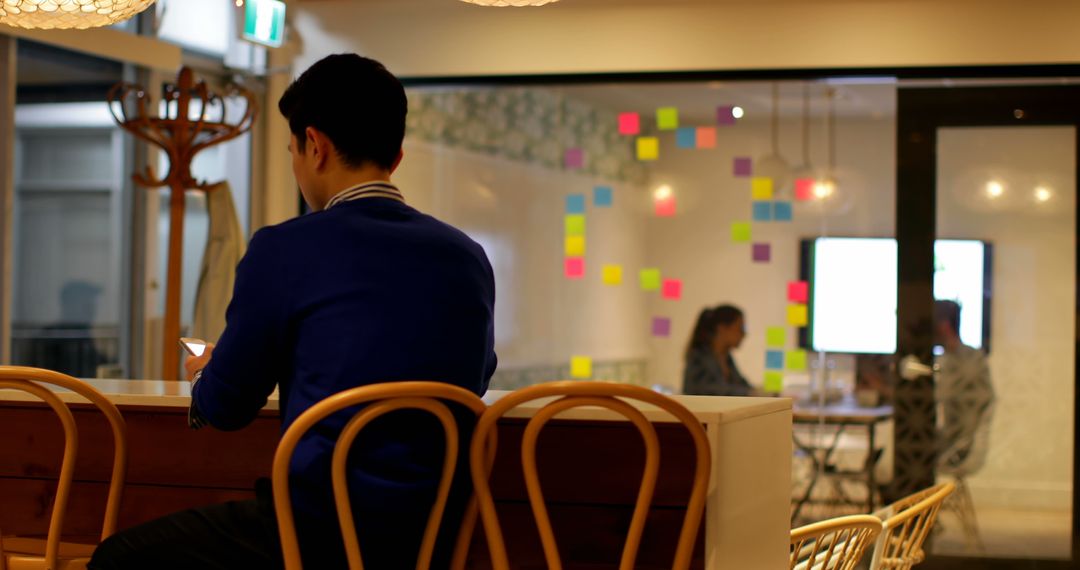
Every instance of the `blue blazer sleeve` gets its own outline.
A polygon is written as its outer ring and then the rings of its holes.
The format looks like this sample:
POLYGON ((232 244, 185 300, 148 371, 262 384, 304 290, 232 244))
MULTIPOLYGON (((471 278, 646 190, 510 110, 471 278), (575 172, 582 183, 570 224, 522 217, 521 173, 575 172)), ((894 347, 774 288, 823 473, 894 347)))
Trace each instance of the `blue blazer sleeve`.
POLYGON ((226 327, 201 378, 192 388, 193 405, 210 425, 223 430, 236 430, 248 425, 265 405, 280 377, 288 368, 285 337, 288 325, 287 294, 288 274, 283 267, 288 250, 275 247, 271 228, 266 228, 253 235, 247 252, 238 265, 233 295, 226 313, 226 327))

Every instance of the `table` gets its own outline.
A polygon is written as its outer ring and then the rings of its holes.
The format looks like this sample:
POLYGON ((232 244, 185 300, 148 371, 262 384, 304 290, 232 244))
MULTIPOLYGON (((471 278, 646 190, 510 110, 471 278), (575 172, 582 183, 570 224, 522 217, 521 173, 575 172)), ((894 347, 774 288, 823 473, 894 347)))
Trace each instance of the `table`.
MULTIPOLYGON (((253 497, 252 481, 268 475, 280 428, 276 398, 272 398, 253 423, 239 432, 189 431, 185 420, 191 393, 186 382, 90 380, 119 407, 128 425, 130 460, 120 519, 121 529, 188 507, 253 497)), ((705 513, 692 568, 779 568, 787 561, 791 478, 791 400, 778 398, 740 398, 676 396, 705 426, 714 460, 705 513)), ((616 568, 645 458, 637 428, 606 409, 576 408, 550 422, 539 442, 540 474, 565 567, 616 568)), ((0 527, 5 534, 42 535, 46 531, 59 463, 62 432, 52 411, 22 393, 0 390, 0 502, 0 527)), ((661 443, 661 471, 636 568, 670 568, 692 477, 693 445, 685 430, 657 408, 636 405, 655 424, 661 443)), ((519 568, 546 568, 532 519, 520 467, 520 436, 527 421, 543 404, 535 403, 518 408, 500 423, 497 458, 492 475, 492 489, 512 559, 519 568)), ((99 413, 85 405, 74 394, 58 391, 61 399, 71 402, 81 441, 72 500, 65 521, 65 535, 88 537, 99 531, 112 453, 108 424, 99 413)), ((468 568, 490 568, 482 531, 474 534, 468 568)), ((484 399, 490 404, 508 393, 491 390, 484 399)))
POLYGON ((857 406, 853 398, 849 396, 837 403, 823 405, 799 401, 793 405, 793 423, 807 425, 821 424, 837 426, 837 431, 824 449, 817 448, 810 444, 800 441, 794 433, 792 437, 795 445, 809 456, 814 466, 813 474, 805 492, 798 502, 791 515, 791 520, 795 521, 804 505, 809 501, 814 488, 823 469, 836 449, 840 437, 849 426, 865 426, 868 436, 868 449, 866 459, 861 470, 854 472, 840 472, 839 475, 853 475, 861 478, 865 481, 867 489, 866 513, 875 511, 874 499, 876 486, 874 467, 875 463, 875 425, 891 419, 894 413, 892 406, 884 405, 870 408, 857 406))

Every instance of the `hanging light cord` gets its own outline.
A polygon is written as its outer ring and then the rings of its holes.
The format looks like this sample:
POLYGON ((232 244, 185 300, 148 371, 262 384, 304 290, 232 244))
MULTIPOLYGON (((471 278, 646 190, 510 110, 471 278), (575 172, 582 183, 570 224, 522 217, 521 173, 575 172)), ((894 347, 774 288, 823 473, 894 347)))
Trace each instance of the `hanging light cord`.
POLYGON ((830 182, 836 183, 833 180, 835 169, 836 139, 836 130, 835 125, 836 121, 835 112, 835 89, 831 87, 827 89, 828 112, 828 173, 830 182))
POLYGON ((803 83, 803 102, 802 125, 802 141, 803 167, 810 167, 809 144, 809 83, 803 83))
POLYGON ((772 154, 779 157, 778 145, 779 133, 779 87, 777 82, 772 82, 772 117, 771 132, 772 154))

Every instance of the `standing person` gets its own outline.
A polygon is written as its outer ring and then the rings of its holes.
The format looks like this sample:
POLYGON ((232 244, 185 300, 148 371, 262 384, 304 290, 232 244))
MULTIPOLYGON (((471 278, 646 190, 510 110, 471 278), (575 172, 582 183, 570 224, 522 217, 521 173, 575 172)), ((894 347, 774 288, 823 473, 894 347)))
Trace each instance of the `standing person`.
POLYGON ((739 347, 745 336, 745 321, 743 313, 738 307, 724 304, 713 308, 706 308, 699 315, 685 353, 685 365, 683 379, 683 393, 697 395, 736 396, 748 396, 757 393, 739 371, 730 352, 739 347))
MULTIPOLYGON (((961 308, 955 301, 935 301, 934 314, 934 327, 935 343, 943 347, 944 353, 935 359, 935 397, 940 411, 937 439, 939 467, 945 470, 956 469, 972 461, 981 462, 984 458, 969 457, 973 450, 977 436, 986 435, 992 415, 995 397, 986 356, 983 352, 963 344, 959 335, 961 308)), ((984 446, 978 453, 985 454, 986 450, 984 446)))
MULTIPOLYGON (((447 382, 483 395, 497 364, 493 346, 494 278, 483 248, 458 230, 412 208, 389 179, 401 160, 407 102, 401 83, 378 62, 350 53, 321 59, 299 77, 279 100, 279 109, 290 124, 292 167, 301 192, 314 213, 257 231, 237 269, 235 288, 220 343, 185 364, 193 379, 190 423, 234 431, 250 423, 278 386, 283 432, 307 408, 333 394, 354 387, 387 381, 428 380, 447 382)), ((436 419, 421 412, 403 412, 377 420, 362 432, 350 455, 348 477, 364 562, 370 568, 412 568, 443 466, 444 435, 436 419)), ((97 570, 139 568, 281 568, 282 559, 268 480, 256 484, 256 500, 233 502, 180 512, 118 533, 98 547, 89 567, 97 570)), ((310 430, 297 447, 290 469, 290 487, 305 567, 330 569, 347 567, 331 491, 329 464, 335 440, 351 414, 336 414, 310 430)), ((467 485, 455 485, 433 566, 445 568, 467 493, 467 485)), ((458 469, 458 482, 467 481, 467 470, 458 469)))

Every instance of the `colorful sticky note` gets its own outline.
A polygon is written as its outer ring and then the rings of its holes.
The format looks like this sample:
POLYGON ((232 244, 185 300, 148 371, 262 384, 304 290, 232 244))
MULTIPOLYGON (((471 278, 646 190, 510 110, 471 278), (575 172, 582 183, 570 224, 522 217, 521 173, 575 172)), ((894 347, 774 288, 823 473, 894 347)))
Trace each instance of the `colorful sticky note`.
POLYGON ((808 302, 808 282, 804 281, 794 281, 788 283, 787 292, 788 290, 787 297, 791 302, 804 304, 808 302))
POLYGON ((768 327, 766 331, 766 346, 770 348, 783 348, 786 343, 787 337, 787 329, 784 327, 768 327))
POLYGON ((778 351, 770 350, 766 352, 766 368, 773 370, 782 370, 784 365, 784 355, 783 351, 778 351))
POLYGON ((752 261, 760 263, 766 263, 771 261, 771 245, 768 243, 754 243, 752 246, 752 261))
POLYGON ((792 350, 786 352, 785 365, 786 369, 793 371, 805 371, 807 368, 807 352, 804 350, 792 350))
POLYGON ((713 127, 700 127, 696 129, 696 147, 699 149, 711 149, 716 147, 717 143, 717 130, 713 127))
POLYGON ((566 196, 566 214, 584 214, 586 206, 585 194, 572 194, 566 196))
POLYGON ((611 187, 605 186, 598 186, 594 188, 593 198, 594 196, 594 206, 599 207, 608 207, 612 206, 613 200, 613 192, 611 187))
POLYGON ((592 361, 590 357, 584 356, 571 356, 570 373, 571 377, 576 378, 590 378, 592 375, 592 361))
POLYGON ((584 236, 586 231, 586 217, 582 214, 569 214, 564 217, 565 236, 584 236))
POLYGON ((733 222, 731 226, 731 238, 733 242, 744 243, 751 241, 751 224, 748 222, 733 222))
POLYGON ((717 107, 717 123, 721 125, 732 125, 736 123, 736 119, 733 111, 735 106, 731 105, 726 105, 717 107))
POLYGON ((759 221, 763 222, 771 220, 773 211, 772 202, 766 201, 754 201, 752 204, 752 217, 753 221, 759 221))
POLYGON ((789 201, 777 201, 773 203, 773 220, 779 222, 788 222, 792 220, 793 214, 792 203, 789 201))
POLYGON ((764 389, 766 392, 777 393, 781 392, 783 388, 783 373, 775 371, 765 371, 764 389))
POLYGON ((773 197, 773 180, 768 177, 755 177, 751 179, 752 199, 755 200, 771 200, 773 197))
POLYGON ((691 149, 696 148, 696 129, 692 127, 679 127, 676 132, 676 144, 678 148, 691 149))
POLYGON ((795 180, 795 198, 799 201, 811 201, 814 197, 813 190, 814 188, 815 180, 811 178, 799 178, 795 180))
POLYGON ((637 135, 640 131, 640 115, 635 112, 627 112, 625 113, 620 113, 618 117, 619 131, 619 135, 637 135))
POLYGON ((681 280, 675 279, 664 279, 662 285, 662 297, 667 299, 676 300, 681 298, 682 283, 681 280))
POLYGON ((659 217, 668 217, 676 215, 676 201, 674 195, 672 195, 665 198, 659 199, 654 199, 654 207, 655 215, 659 217))
POLYGON ((584 151, 580 148, 571 148, 566 150, 564 157, 564 167, 567 169, 578 169, 582 168, 584 161, 584 151))
POLYGON ((794 304, 787 307, 787 314, 789 326, 804 327, 808 325, 808 313, 807 306, 803 304, 794 304))
POLYGON ((581 236, 566 236, 564 242, 565 255, 568 257, 581 257, 585 255, 585 237, 581 236))
POLYGON ((733 161, 733 174, 737 177, 748 177, 752 175, 752 159, 748 157, 735 157, 733 161))
POLYGON ((652 291, 659 290, 661 286, 661 274, 659 269, 655 268, 646 268, 639 271, 639 280, 641 289, 647 291, 652 291))
POLYGON ((636 151, 637 149, 637 159, 641 161, 648 161, 657 160, 659 157, 659 139, 655 137, 639 137, 637 140, 636 151))
POLYGON ((652 335, 658 337, 670 337, 671 322, 669 318, 663 317, 654 317, 652 323, 652 335))
POLYGON ((614 286, 622 284, 622 267, 619 265, 604 265, 602 269, 602 279, 604 284, 614 286))
POLYGON ((673 107, 663 107, 657 109, 656 118, 657 116, 657 128, 660 130, 673 130, 677 129, 679 125, 678 112, 677 108, 673 107))
POLYGON ((571 257, 569 258, 565 258, 564 267, 565 277, 571 279, 580 279, 584 277, 584 259, 579 257, 571 257))

